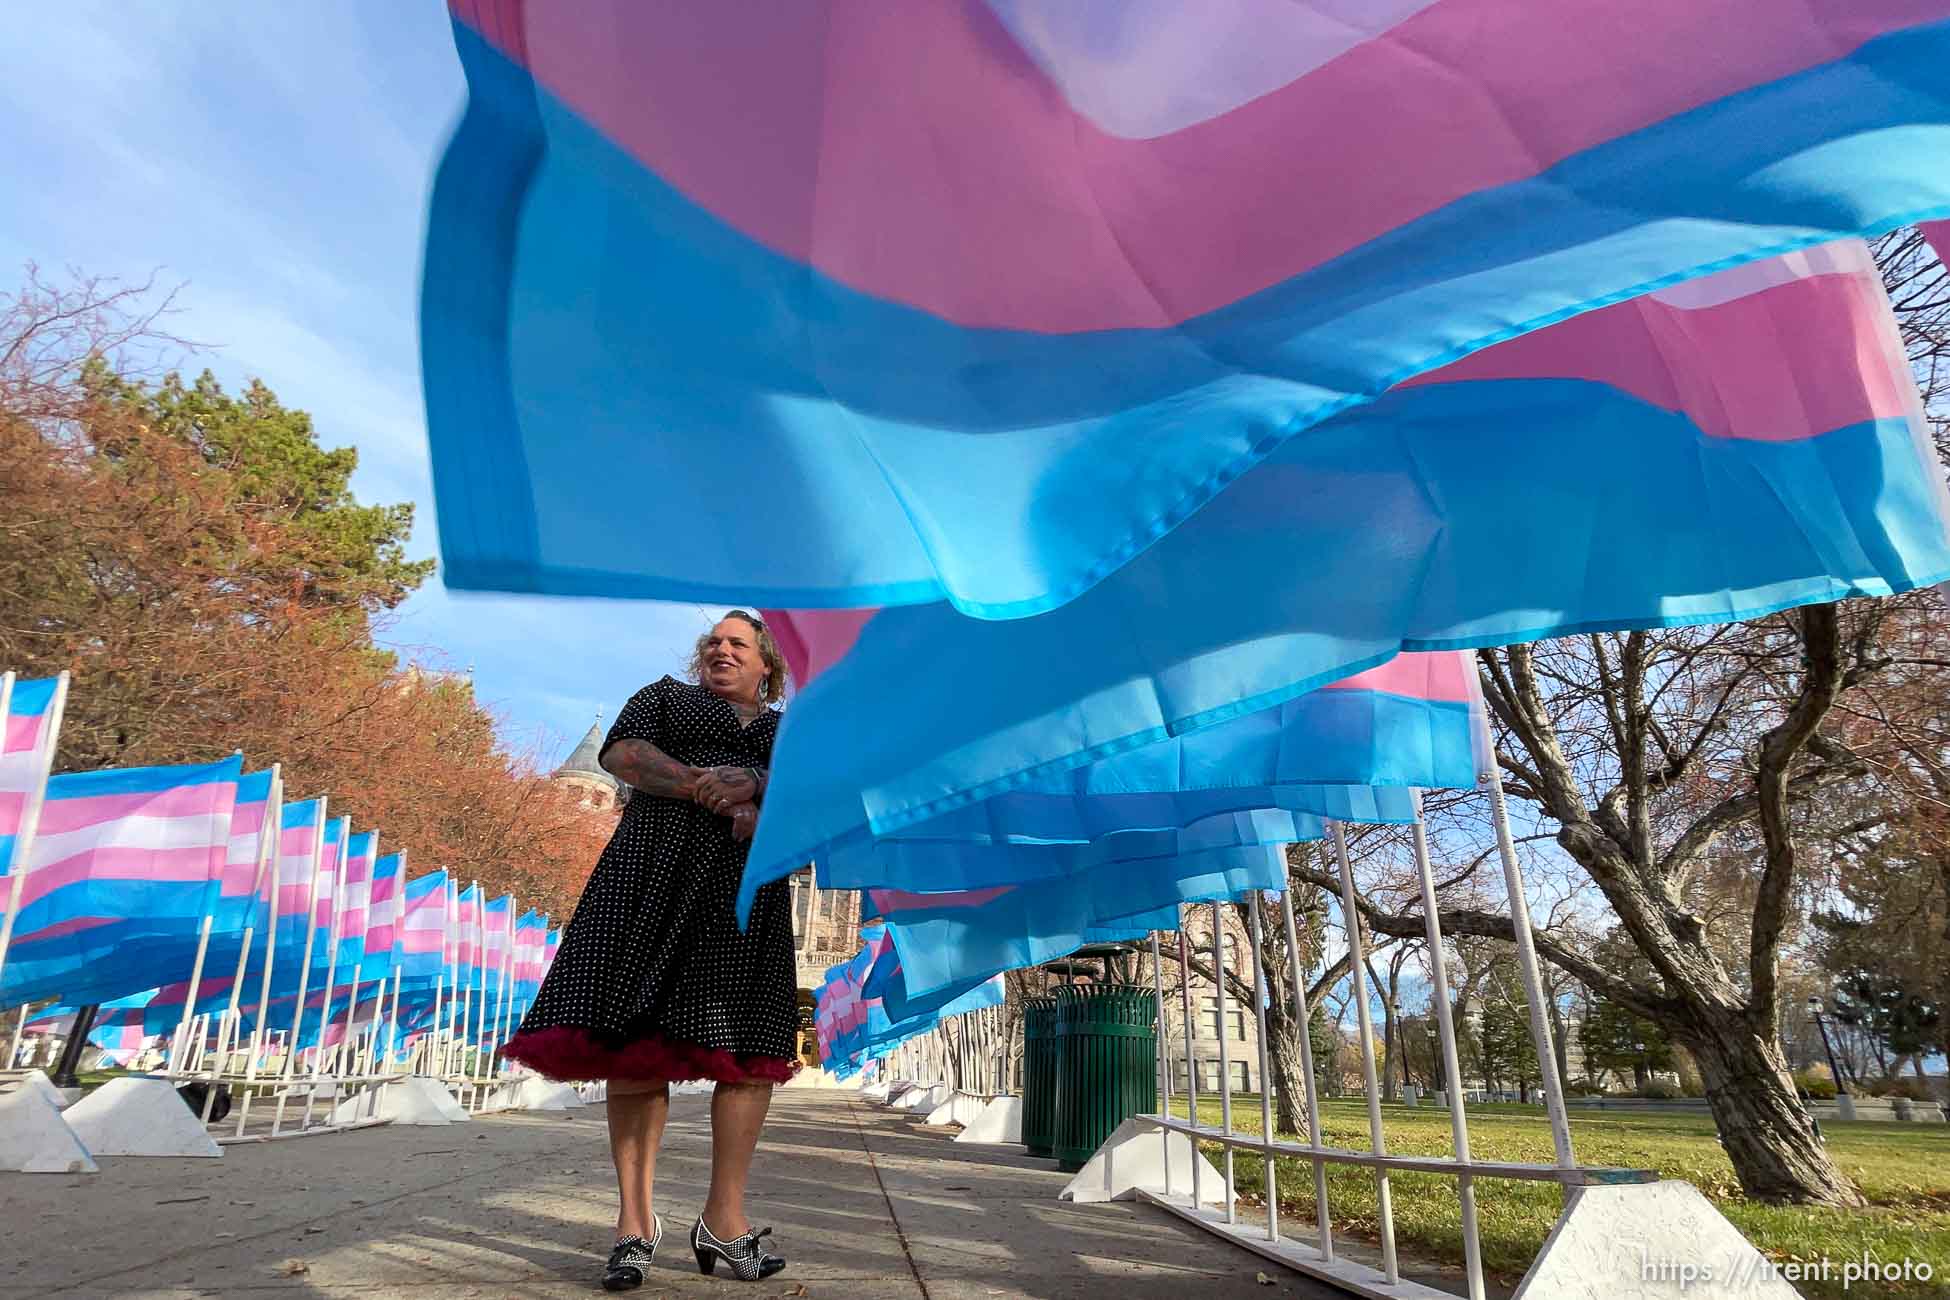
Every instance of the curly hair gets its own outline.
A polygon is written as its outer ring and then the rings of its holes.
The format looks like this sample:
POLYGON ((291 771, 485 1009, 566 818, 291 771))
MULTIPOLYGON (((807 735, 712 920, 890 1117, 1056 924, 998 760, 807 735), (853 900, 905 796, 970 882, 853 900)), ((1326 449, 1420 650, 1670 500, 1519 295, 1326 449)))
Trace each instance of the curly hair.
MULTIPOLYGON (((787 678, 786 664, 770 631, 756 614, 740 609, 727 611, 722 620, 735 618, 746 622, 756 633, 757 645, 767 672, 760 694, 761 703, 776 703, 783 697, 787 678)), ((689 665, 689 677, 695 683, 703 683, 706 672, 707 645, 712 633, 708 630, 698 637, 689 665)))

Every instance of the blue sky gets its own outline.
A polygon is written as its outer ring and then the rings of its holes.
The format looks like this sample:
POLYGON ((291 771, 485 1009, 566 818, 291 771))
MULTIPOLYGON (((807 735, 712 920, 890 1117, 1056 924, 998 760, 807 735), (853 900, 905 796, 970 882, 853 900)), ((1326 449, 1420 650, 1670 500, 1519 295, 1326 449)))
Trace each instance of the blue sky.
MULTIPOLYGON (((211 368, 230 388, 258 375, 288 404, 311 411, 322 442, 359 449, 355 490, 363 501, 413 501, 418 508, 413 554, 435 554, 436 540, 418 372, 416 304, 426 196, 435 160, 465 97, 443 4, 436 0, 340 0, 311 6, 234 0, 139 4, 68 0, 14 11, 0 55, 0 172, 9 182, 0 209, 0 291, 12 292, 29 260, 55 276, 67 270, 182 285, 173 332, 212 346, 185 368, 211 368)), ((547 755, 564 753, 601 708, 609 718, 633 689, 678 666, 685 648, 717 611, 690 605, 456 595, 435 580, 407 603, 385 638, 421 659, 475 669, 479 698, 504 713, 509 741, 526 746, 545 732, 547 755)))

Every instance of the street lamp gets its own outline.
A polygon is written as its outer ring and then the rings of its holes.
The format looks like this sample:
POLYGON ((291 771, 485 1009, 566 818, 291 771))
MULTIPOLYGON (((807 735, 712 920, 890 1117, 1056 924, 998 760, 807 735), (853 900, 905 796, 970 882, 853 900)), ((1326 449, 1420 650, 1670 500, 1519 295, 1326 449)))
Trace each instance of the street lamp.
POLYGON ((1807 1007, 1816 1024, 1837 1087, 1838 1097, 1845 1097, 1849 1096, 1844 1079, 1836 1060, 1823 1017, 1823 1004, 1819 996, 1811 995, 1806 999, 1807 1007))

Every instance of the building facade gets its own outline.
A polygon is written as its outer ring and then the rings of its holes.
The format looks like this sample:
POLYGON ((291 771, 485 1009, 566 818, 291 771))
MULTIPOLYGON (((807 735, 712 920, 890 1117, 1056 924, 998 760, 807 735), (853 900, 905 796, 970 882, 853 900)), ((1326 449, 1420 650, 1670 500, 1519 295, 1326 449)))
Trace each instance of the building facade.
POLYGON ((860 949, 860 896, 856 891, 817 889, 814 870, 810 866, 788 878, 794 928, 797 981, 801 1017, 799 1055, 805 1064, 817 1067, 819 1060, 813 1025, 814 994, 825 979, 827 970, 852 958, 860 949))

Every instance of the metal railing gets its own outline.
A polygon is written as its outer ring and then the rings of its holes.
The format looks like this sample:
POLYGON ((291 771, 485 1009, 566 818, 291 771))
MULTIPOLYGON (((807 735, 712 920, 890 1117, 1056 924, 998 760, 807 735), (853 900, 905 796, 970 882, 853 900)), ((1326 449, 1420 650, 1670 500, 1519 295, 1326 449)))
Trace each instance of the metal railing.
POLYGON ((1235 1130, 1228 1045, 1225 903, 1211 903, 1211 962, 1219 1020, 1220 1124, 1200 1123, 1186 926, 1178 934, 1186 1080, 1185 1119, 1176 1117, 1172 1094, 1171 1047, 1163 1028, 1166 993, 1157 937, 1152 938, 1155 990, 1160 1014, 1159 1059, 1161 1114, 1139 1117, 1166 1145, 1164 1192, 1138 1194, 1199 1225, 1292 1267, 1366 1295, 1444 1295, 1402 1278, 1396 1244, 1391 1172, 1432 1174, 1456 1179, 1464 1252, 1464 1278, 1470 1300, 1483 1300, 1485 1291, 1475 1180, 1486 1177, 1556 1183, 1565 1189, 1566 1208, 1584 1186, 1657 1181, 1657 1174, 1647 1170, 1580 1166, 1575 1159, 1524 891, 1499 778, 1493 771, 1484 776, 1515 932, 1518 961, 1555 1157, 1551 1163, 1476 1160, 1471 1153, 1462 1074, 1442 952, 1442 931, 1418 792, 1412 841, 1430 958, 1432 1013, 1437 1022, 1453 1153, 1445 1156, 1391 1154, 1387 1149, 1357 898, 1344 827, 1333 823, 1330 831, 1346 928, 1368 1135, 1367 1149, 1325 1145, 1298 926, 1290 894, 1252 896, 1245 904, 1253 957, 1251 979, 1260 1063, 1260 1126, 1257 1134, 1235 1130), (1279 981, 1265 970, 1265 911, 1277 897, 1289 961, 1290 990, 1282 999, 1298 1040, 1308 1141, 1281 1140, 1274 1134, 1267 1015, 1279 981), (1374 1174, 1379 1268, 1336 1257, 1327 1174, 1330 1165, 1369 1169, 1374 1174), (1306 1162, 1312 1167, 1316 1219, 1311 1245, 1282 1239, 1275 1161, 1279 1156, 1306 1162), (1234 1152, 1254 1151, 1264 1159, 1266 1219, 1263 1228, 1246 1228, 1238 1219, 1234 1152), (1222 1148, 1223 1206, 1214 1211, 1200 1184, 1199 1144, 1222 1148), (1172 1134, 1182 1134, 1193 1143, 1189 1195, 1178 1192, 1169 1158, 1172 1134))

